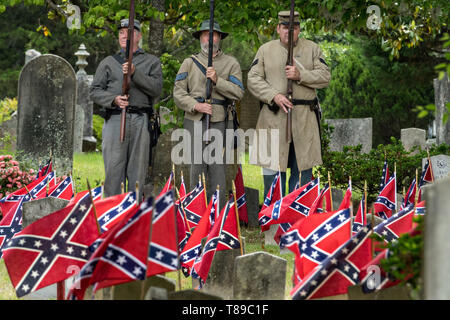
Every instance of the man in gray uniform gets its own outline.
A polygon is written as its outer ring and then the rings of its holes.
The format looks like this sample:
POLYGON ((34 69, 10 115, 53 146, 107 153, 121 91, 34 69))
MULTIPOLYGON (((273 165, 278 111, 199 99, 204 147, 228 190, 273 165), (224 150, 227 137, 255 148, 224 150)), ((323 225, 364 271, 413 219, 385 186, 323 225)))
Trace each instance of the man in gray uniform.
POLYGON ((135 191, 136 181, 142 186, 144 185, 149 163, 150 137, 148 129, 149 116, 152 114, 154 101, 162 92, 162 71, 160 62, 158 58, 143 51, 138 44, 142 37, 140 24, 138 20, 134 20, 134 42, 129 46, 133 53, 133 59, 130 67, 126 61, 125 52, 128 33, 128 19, 122 19, 118 27, 119 31, 118 41, 121 49, 119 53, 107 57, 101 61, 96 71, 91 88, 91 99, 97 104, 106 109, 106 117, 102 132, 103 140, 102 144, 105 172, 105 179, 104 192, 107 197, 121 193, 121 183, 123 182, 127 191, 135 191), (122 86, 123 74, 131 71, 131 82, 128 96, 122 95, 122 86), (127 107, 126 117, 125 140, 120 142, 121 109, 127 107))
MULTIPOLYGON (((191 153, 190 186, 192 190, 197 183, 198 178, 203 172, 206 176, 208 187, 208 199, 215 190, 218 184, 223 192, 220 192, 220 203, 222 207, 225 203, 226 187, 225 175, 226 169, 221 149, 219 157, 221 160, 214 163, 205 163, 209 160, 202 158, 205 154, 205 143, 201 136, 206 130, 205 114, 210 114, 210 128, 218 130, 224 137, 226 126, 226 119, 229 112, 227 108, 233 100, 240 100, 244 94, 244 88, 242 82, 242 74, 239 62, 233 57, 223 53, 220 48, 220 41, 226 37, 229 33, 222 32, 218 23, 214 23, 213 47, 213 66, 208 68, 209 26, 209 20, 205 20, 201 25, 200 29, 193 33, 194 37, 200 40, 201 52, 184 60, 177 74, 173 92, 175 104, 181 109, 185 111, 184 128, 189 131, 191 139, 191 153), (205 101, 207 78, 211 78, 213 84, 211 105, 205 101), (196 148, 195 144, 200 141, 202 142, 201 148, 196 148), (200 157, 202 159, 197 163, 193 162, 200 157)), ((215 144, 214 137, 211 133, 211 144, 215 144)))

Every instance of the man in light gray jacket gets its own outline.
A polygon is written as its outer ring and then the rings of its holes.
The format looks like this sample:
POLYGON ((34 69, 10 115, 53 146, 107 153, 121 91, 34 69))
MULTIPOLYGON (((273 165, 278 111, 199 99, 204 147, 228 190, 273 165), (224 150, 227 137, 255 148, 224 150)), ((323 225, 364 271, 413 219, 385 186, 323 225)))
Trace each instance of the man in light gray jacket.
POLYGON ((134 28, 134 40, 130 48, 133 52, 133 59, 130 67, 125 61, 125 52, 128 33, 128 19, 122 19, 118 27, 119 31, 118 41, 121 49, 119 53, 107 57, 100 62, 95 74, 90 93, 92 100, 106 110, 105 122, 102 131, 102 149, 105 171, 105 180, 104 191, 106 197, 121 193, 121 183, 123 182, 127 191, 135 191, 136 181, 142 186, 144 185, 149 163, 150 139, 148 128, 149 117, 153 112, 153 105, 156 98, 162 93, 162 71, 160 62, 158 58, 143 51, 138 45, 141 38, 141 27, 139 21, 135 19, 134 28), (122 86, 123 74, 131 71, 131 82, 128 96, 122 95, 122 86), (120 143, 120 134, 121 110, 126 107, 126 117, 125 140, 120 143))

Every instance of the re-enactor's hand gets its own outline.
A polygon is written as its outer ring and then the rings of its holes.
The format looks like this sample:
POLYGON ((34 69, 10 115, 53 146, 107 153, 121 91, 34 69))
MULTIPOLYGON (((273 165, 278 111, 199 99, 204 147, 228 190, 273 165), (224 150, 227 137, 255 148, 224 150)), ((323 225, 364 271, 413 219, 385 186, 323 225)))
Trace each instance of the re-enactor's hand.
POLYGON ((286 108, 293 108, 293 106, 291 102, 287 97, 282 94, 277 94, 274 98, 273 100, 279 107, 283 109, 285 113, 288 113, 288 109, 286 108))
POLYGON ((218 78, 218 77, 216 72, 214 68, 212 67, 208 67, 206 71, 206 77, 211 79, 216 85, 218 78))
MULTIPOLYGON (((128 72, 128 63, 130 62, 124 62, 126 63, 122 64, 122 70, 124 74, 127 74, 128 72)), ((131 64, 131 75, 133 75, 135 71, 135 67, 134 64, 131 64)))
POLYGON ((297 81, 300 80, 300 72, 296 66, 286 66, 285 69, 286 77, 291 80, 297 81))
POLYGON ((212 115, 212 105, 207 103, 197 103, 196 105, 195 103, 194 110, 195 110, 199 112, 207 114, 212 115))
POLYGON ((124 95, 120 96, 116 96, 114 100, 115 105, 123 109, 129 105, 128 99, 128 95, 124 95))

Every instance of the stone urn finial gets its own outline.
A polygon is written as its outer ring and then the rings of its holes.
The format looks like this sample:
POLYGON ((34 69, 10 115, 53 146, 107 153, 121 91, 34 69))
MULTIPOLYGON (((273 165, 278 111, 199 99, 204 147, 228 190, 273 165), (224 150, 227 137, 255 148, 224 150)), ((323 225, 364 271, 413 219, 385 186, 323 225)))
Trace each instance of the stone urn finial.
POLYGON ((87 75, 86 71, 84 70, 88 63, 86 60, 87 57, 91 55, 86 51, 86 48, 84 44, 81 44, 77 52, 75 52, 75 54, 78 58, 78 60, 75 65, 79 67, 79 71, 77 72, 77 76, 80 75, 87 75))

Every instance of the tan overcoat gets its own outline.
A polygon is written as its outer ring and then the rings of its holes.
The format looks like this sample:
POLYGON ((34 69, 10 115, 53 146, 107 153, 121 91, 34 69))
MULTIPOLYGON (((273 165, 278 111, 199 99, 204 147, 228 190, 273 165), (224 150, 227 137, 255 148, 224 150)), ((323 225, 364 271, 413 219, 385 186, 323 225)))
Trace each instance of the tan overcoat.
MULTIPOLYGON (((201 120, 204 114, 194 110, 194 106, 198 102, 195 98, 201 97, 205 98, 206 92, 206 77, 190 57, 184 60, 176 76, 173 93, 175 104, 180 108, 185 111, 185 118, 195 121, 201 120)), ((240 100, 244 94, 244 88, 242 82, 242 74, 239 62, 234 57, 225 54, 221 50, 213 59, 213 66, 218 76, 217 83, 213 86, 212 95, 213 99, 223 100, 227 99, 234 100, 240 100)), ((212 110, 211 122, 225 121, 225 110, 222 105, 212 104, 212 110)), ((208 62, 208 55, 202 51, 192 56, 206 69, 208 62)))
MULTIPOLYGON (((260 111, 250 155, 250 162, 272 170, 286 171, 287 167, 289 148, 289 144, 286 140, 286 113, 280 108, 277 113, 272 112, 266 104, 273 104, 273 99, 278 93, 287 94, 287 80, 285 72, 287 57, 287 47, 278 40, 273 40, 261 46, 256 55, 248 75, 247 87, 252 94, 265 104, 260 111), (271 154, 275 154, 278 150, 278 161, 269 160, 271 154), (278 130, 278 139, 272 140, 270 135, 278 130)), ((300 72, 300 81, 293 81, 293 99, 313 100, 316 96, 316 90, 328 86, 330 79, 330 70, 318 45, 310 40, 299 38, 293 51, 294 55, 294 62, 300 72)), ((322 164, 319 130, 315 113, 307 105, 295 105, 292 111, 292 135, 298 167, 300 171, 322 164)))

